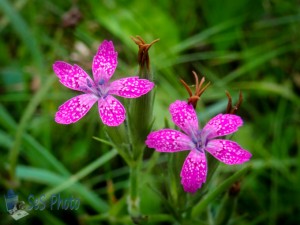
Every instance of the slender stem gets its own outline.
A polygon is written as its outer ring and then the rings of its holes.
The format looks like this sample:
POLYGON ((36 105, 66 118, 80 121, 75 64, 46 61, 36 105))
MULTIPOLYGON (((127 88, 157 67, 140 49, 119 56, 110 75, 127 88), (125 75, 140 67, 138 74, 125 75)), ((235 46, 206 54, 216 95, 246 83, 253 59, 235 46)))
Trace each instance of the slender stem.
MULTIPOLYGON (((152 112, 154 107, 152 106, 153 100, 153 93, 148 93, 138 98, 131 101, 130 109, 128 115, 129 121, 127 129, 128 139, 130 143, 130 147, 132 152, 132 163, 133 164, 129 165, 130 169, 130 187, 128 200, 128 210, 130 214, 132 221, 136 224, 144 223, 147 218, 140 213, 140 204, 139 189, 141 181, 140 171, 141 163, 142 165, 143 154, 145 147, 145 140, 151 129, 153 118, 152 112)), ((132 40, 139 46, 138 55, 139 70, 138 74, 140 78, 145 78, 149 80, 153 80, 150 70, 150 58, 148 52, 151 46, 160 39, 157 39, 148 44, 139 36, 135 37, 137 38, 132 37, 132 40)))
POLYGON ((220 163, 219 161, 215 159, 212 155, 208 154, 206 154, 208 166, 209 169, 208 172, 206 179, 206 181, 201 190, 203 194, 204 193, 206 192, 208 187, 210 183, 210 181, 215 173, 220 163))
MULTIPOLYGON (((156 165, 157 167, 158 162, 157 162, 159 158, 160 154, 160 152, 154 151, 152 155, 147 163, 146 170, 145 172, 148 174, 152 173, 151 172, 155 167, 156 165)), ((145 164, 146 163, 143 163, 143 167, 145 164)))
MULTIPOLYGON (((128 128, 123 124, 117 127, 106 127, 106 131, 113 145, 120 155, 124 160, 127 164, 129 166, 132 164, 133 160, 132 161, 132 156, 130 153, 130 144, 128 140, 127 133, 128 135, 128 128)), ((101 140, 97 139, 100 141, 103 141, 101 140)))
POLYGON ((137 161, 131 166, 130 171, 130 193, 128 201, 129 212, 131 216, 131 217, 136 218, 140 216, 140 208, 139 189, 139 183, 138 185, 139 179, 139 173, 140 165, 139 161, 137 161))
POLYGON ((220 185, 210 192, 204 197, 202 201, 195 205, 192 211, 192 217, 196 217, 196 216, 201 214, 214 199, 220 194, 229 188, 233 183, 237 181, 249 171, 250 167, 251 166, 247 166, 237 172, 226 180, 220 185))
POLYGON ((237 198, 235 197, 229 196, 228 193, 226 193, 221 202, 218 210, 215 217, 215 224, 218 225, 228 224, 229 220, 231 219, 232 215, 234 212, 235 211, 237 198))

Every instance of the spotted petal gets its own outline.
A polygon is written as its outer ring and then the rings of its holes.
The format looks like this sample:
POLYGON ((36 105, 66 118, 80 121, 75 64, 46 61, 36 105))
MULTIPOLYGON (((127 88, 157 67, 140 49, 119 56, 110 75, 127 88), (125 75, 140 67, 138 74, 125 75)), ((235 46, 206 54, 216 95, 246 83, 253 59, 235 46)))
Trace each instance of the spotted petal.
POLYGON ((69 64, 62 61, 58 61, 53 64, 53 69, 56 74, 59 78, 61 83, 65 86, 71 89, 79 91, 84 91, 84 89, 87 85, 87 83, 93 84, 92 80, 84 70, 80 67, 76 65, 73 66, 69 64))
POLYGON ((117 53, 114 49, 113 42, 104 40, 100 46, 99 47, 97 54, 94 56, 92 68, 95 83, 97 83, 103 79, 104 81, 108 81, 110 79, 114 72, 117 66, 117 53))
POLYGON ((74 123, 81 119, 90 109, 97 100, 98 99, 94 96, 90 94, 83 94, 72 98, 59 107, 59 109, 55 116, 55 120, 57 123, 64 124, 69 124, 74 123))
POLYGON ((181 184, 182 184, 185 191, 188 192, 193 193, 197 191, 198 188, 199 190, 204 182, 205 184, 207 173, 207 165, 205 153, 199 152, 201 151, 192 150, 186 158, 182 168, 180 176, 181 176, 181 184))
POLYGON ((140 79, 137 77, 129 77, 127 78, 123 78, 112 82, 110 86, 110 94, 112 94, 123 97, 128 98, 136 98, 141 96, 147 93, 154 87, 154 83, 148 80, 144 79, 140 79))
POLYGON ((203 133, 207 133, 208 134, 207 138, 210 139, 215 137, 227 135, 236 132, 238 129, 238 127, 242 126, 243 122, 241 118, 238 116, 230 114, 218 114, 218 115, 214 117, 207 123, 203 129, 203 133))
POLYGON ((156 131, 149 134, 145 143, 150 148, 155 148, 157 151, 162 152, 173 152, 187 150, 191 149, 194 145, 190 138, 186 135, 176 130, 170 129, 161 129, 163 130, 156 131))
POLYGON ((229 140, 215 139, 209 141, 206 148, 207 151, 220 161, 226 164, 232 165, 235 164, 241 164, 247 161, 252 157, 251 153, 247 151, 242 148, 235 142, 229 140))
POLYGON ((182 130, 189 135, 193 135, 191 134, 194 133, 198 130, 198 119, 195 111, 192 105, 184 101, 180 101, 178 100, 171 104, 169 109, 172 116, 172 119, 175 124, 182 130))
POLYGON ((98 101, 98 110, 103 123, 109 126, 119 126, 125 120, 126 116, 125 114, 126 114, 125 108, 123 106, 117 99, 112 96, 108 95, 108 96, 103 99, 103 98, 98 101))

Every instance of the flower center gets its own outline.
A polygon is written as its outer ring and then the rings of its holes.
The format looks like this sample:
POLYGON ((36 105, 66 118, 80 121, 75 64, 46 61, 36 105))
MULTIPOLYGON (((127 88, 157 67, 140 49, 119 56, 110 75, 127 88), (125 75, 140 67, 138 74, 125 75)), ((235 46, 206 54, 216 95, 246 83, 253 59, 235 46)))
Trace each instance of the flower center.
POLYGON ((109 87, 109 83, 107 82, 102 78, 98 81, 97 88, 96 86, 97 93, 96 95, 101 98, 102 96, 102 98, 106 98, 108 94, 109 87))
POLYGON ((109 87, 109 83, 105 81, 106 80, 102 78, 97 82, 99 83, 92 83, 90 79, 87 78, 86 81, 86 86, 80 88, 84 91, 84 92, 93 94, 99 98, 106 98, 108 95, 109 87))
POLYGON ((192 135, 195 137, 192 138, 193 142, 195 145, 196 149, 202 153, 204 153, 205 148, 207 143, 207 139, 205 134, 203 134, 202 130, 198 130, 197 129, 196 134, 192 135))

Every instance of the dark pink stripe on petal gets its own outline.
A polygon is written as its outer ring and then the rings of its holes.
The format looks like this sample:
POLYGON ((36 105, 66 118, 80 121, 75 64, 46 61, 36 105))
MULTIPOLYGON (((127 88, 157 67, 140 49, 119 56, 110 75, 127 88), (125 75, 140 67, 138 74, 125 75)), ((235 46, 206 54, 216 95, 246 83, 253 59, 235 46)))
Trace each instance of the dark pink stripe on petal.
POLYGON ((107 97, 103 99, 103 98, 98 101, 98 110, 103 123, 109 126, 118 126, 121 124, 122 124, 126 117, 126 113, 125 109, 121 103, 115 98, 112 96, 108 95, 107 97))
POLYGON ((152 132, 148 135, 146 142, 146 145, 150 148, 155 148, 157 151, 162 152, 173 152, 187 150, 191 149, 194 145, 190 138, 186 135, 176 130, 170 129, 163 129, 158 131, 152 132))
POLYGON ((108 81, 110 79, 114 72, 117 66, 117 53, 114 49, 113 42, 104 40, 100 46, 99 47, 97 54, 94 56, 92 68, 95 83, 99 83, 100 79, 105 79, 103 80, 108 81))
POLYGON ((205 183, 207 174, 207 165, 205 153, 202 153, 198 151, 194 150, 192 150, 186 158, 182 168, 180 176, 181 176, 181 183, 183 187, 186 192, 193 193, 200 189, 203 183, 205 183))
POLYGON ((55 120, 57 123, 64 124, 69 124, 74 123, 81 119, 90 109, 97 100, 98 99, 94 96, 90 94, 83 94, 72 98, 59 107, 59 109, 55 116, 55 120))
POLYGON ((241 118, 238 116, 230 114, 218 114, 218 115, 214 117, 207 123, 203 129, 203 133, 204 133, 208 134, 207 138, 210 139, 215 137, 227 135, 233 133, 238 130, 238 127, 242 126, 243 122, 241 118))
POLYGON ((216 158, 220 161, 226 164, 232 165, 235 164, 241 164, 247 161, 252 157, 251 153, 247 151, 242 148, 235 142, 228 140, 216 139, 214 140, 210 140, 207 145, 206 150, 216 158))
POLYGON ((112 82, 110 86, 110 92, 108 93, 127 98, 136 98, 141 96, 147 93, 154 87, 154 83, 149 81, 149 80, 144 79, 140 79, 137 77, 130 77, 126 78, 123 78, 112 82))

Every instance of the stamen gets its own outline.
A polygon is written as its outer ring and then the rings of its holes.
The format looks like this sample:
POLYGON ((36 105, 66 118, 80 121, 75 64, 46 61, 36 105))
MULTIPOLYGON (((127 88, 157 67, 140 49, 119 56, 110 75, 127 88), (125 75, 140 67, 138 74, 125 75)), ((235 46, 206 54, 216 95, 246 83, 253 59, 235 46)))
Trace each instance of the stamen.
POLYGON ((98 83, 99 85, 103 85, 105 82, 106 81, 102 78, 101 78, 98 83))
POLYGON ((91 81, 87 78, 86 81, 89 88, 93 87, 92 86, 92 85, 91 81))
POLYGON ((107 93, 101 97, 103 98, 104 100, 108 95, 108 93, 107 93))
POLYGON ((97 87, 96 89, 97 91, 98 96, 99 95, 100 98, 103 94, 100 88, 97 87))
POLYGON ((79 86, 79 89, 84 92, 86 92, 88 90, 86 86, 79 86))
POLYGON ((196 149, 202 153, 204 152, 205 146, 206 138, 203 137, 202 130, 197 130, 195 134, 192 135, 192 141, 194 142, 196 149))

